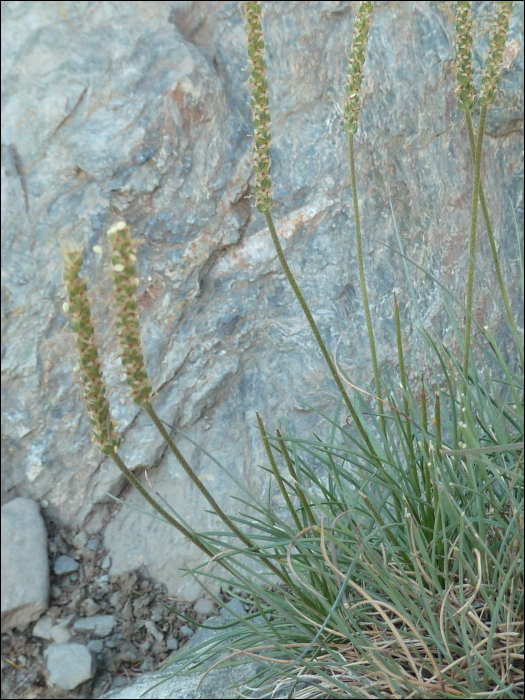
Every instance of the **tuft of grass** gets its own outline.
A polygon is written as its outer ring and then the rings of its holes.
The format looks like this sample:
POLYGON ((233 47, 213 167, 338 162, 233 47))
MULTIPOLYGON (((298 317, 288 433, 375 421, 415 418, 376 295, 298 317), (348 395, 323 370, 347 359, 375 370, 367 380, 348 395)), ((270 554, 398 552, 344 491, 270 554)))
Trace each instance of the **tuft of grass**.
MULTIPOLYGON (((248 585, 240 578, 235 585, 252 599, 260 611, 228 625, 216 638, 177 657, 187 663, 183 671, 257 658, 262 671, 249 684, 268 694, 286 686, 289 698, 485 697, 517 698, 523 696, 523 447, 523 352, 502 279, 479 169, 486 112, 495 96, 501 58, 513 3, 498 3, 480 95, 481 114, 477 134, 470 117, 477 103, 472 80, 471 3, 457 2, 458 68, 458 101, 467 122, 474 171, 470 234, 470 253, 465 306, 441 285, 445 309, 464 357, 455 357, 445 345, 421 330, 434 376, 438 371, 445 379, 437 384, 424 377, 412 388, 407 379, 398 300, 393 299, 400 378, 379 375, 362 262, 361 233, 357 203, 353 137, 358 127, 361 85, 372 3, 361 2, 357 11, 350 62, 345 127, 348 133, 360 280, 375 377, 375 396, 358 388, 325 346, 307 304, 284 258, 268 206, 260 207, 284 271, 308 321, 342 397, 332 416, 313 408, 326 422, 329 438, 314 435, 308 439, 292 434, 286 421, 270 436, 259 413, 257 419, 272 474, 290 517, 252 496, 238 521, 256 531, 252 536, 284 561, 301 595, 284 587, 267 588, 255 572, 248 585), (478 200, 484 216, 507 321, 514 342, 512 367, 508 366, 489 328, 480 328, 472 314, 478 200), (216 653, 227 643, 232 653, 216 662, 216 653), (463 330, 455 310, 467 320, 463 330)), ((257 23, 257 66, 264 65, 264 41, 258 1, 244 3, 249 57, 253 54, 250 24, 257 23)), ((257 148, 256 77, 251 74, 257 202, 257 148)), ((204 585, 207 577, 227 586, 227 579, 198 567, 190 572, 204 585)), ((239 564, 238 551, 224 555, 239 564)), ((272 182, 267 158, 265 183, 272 182)), ((264 109, 268 110, 266 76, 264 109)), ((269 114, 264 124, 269 138, 269 114)))
MULTIPOLYGON (((460 349, 460 356, 420 328, 431 369, 413 387, 408 380, 399 303, 393 298, 399 372, 379 374, 364 274, 353 141, 361 111, 360 96, 373 2, 359 2, 350 56, 345 124, 348 135, 359 271, 374 373, 375 395, 360 389, 325 344, 308 305, 286 261, 271 214, 270 117, 260 2, 243 2, 254 131, 255 204, 264 217, 283 270, 306 317, 341 397, 329 415, 313 408, 327 427, 323 435, 295 436, 284 418, 272 434, 259 413, 256 422, 268 457, 269 484, 266 499, 253 494, 238 480, 240 512, 234 517, 224 513, 176 446, 173 432, 184 435, 158 417, 140 346, 133 263, 136 257, 129 241, 129 228, 121 222, 110 229, 117 321, 124 362, 133 400, 146 411, 171 450, 228 530, 198 533, 170 508, 171 514, 149 494, 121 460, 101 374, 78 252, 67 257, 65 279, 74 316, 73 331, 88 328, 88 343, 77 341, 86 383, 92 374, 96 388, 85 393, 95 441, 163 518, 203 551, 208 561, 188 571, 217 602, 221 602, 205 583, 210 580, 229 587, 233 578, 240 595, 248 596, 257 611, 216 628, 215 637, 178 654, 179 674, 257 659, 260 669, 249 684, 269 696, 280 688, 291 698, 523 698, 524 522, 524 420, 523 351, 503 281, 480 172, 484 128, 488 107, 494 102, 513 2, 499 2, 478 98, 473 86, 471 2, 456 2, 458 106, 465 115, 473 166, 466 299, 464 306, 439 280, 423 270, 440 288, 448 320, 460 349), (513 343, 504 353, 489 327, 480 328, 472 312, 478 204, 485 220, 505 316, 513 343), (471 117, 477 105, 481 108, 477 130, 471 117), (280 506, 275 507, 272 489, 275 482, 280 506), (104 421, 93 414, 95 389, 98 410, 104 421), (211 561, 223 567, 211 571, 211 561)), ((410 263, 400 247, 396 252, 408 271, 410 263)), ((230 477, 228 470, 203 450, 230 477)))

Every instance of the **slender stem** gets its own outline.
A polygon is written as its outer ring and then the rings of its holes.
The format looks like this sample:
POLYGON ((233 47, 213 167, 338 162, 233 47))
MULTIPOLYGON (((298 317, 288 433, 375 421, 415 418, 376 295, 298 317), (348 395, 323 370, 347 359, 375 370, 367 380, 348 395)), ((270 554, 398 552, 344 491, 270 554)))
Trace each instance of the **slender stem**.
POLYGON ((483 138, 488 105, 484 105, 481 109, 480 119, 474 159, 474 181, 472 203, 468 274, 466 307, 465 340, 463 364, 463 373, 464 393, 466 393, 466 388, 468 381, 468 376, 470 352, 471 325, 472 321, 473 287, 474 274, 477 220, 478 203, 481 180, 481 155, 483 138))
POLYGON ((428 465, 429 448, 427 439, 428 429, 428 419, 427 408, 426 393, 424 385, 423 374, 421 377, 421 398, 422 420, 422 425, 424 430, 423 437, 423 454, 422 461, 426 495, 427 499, 427 503, 430 503, 431 496, 430 491, 430 477, 428 465))
POLYGON ((262 420, 260 417, 259 413, 256 412, 259 428, 264 444, 267 455, 268 458, 280 490, 285 500, 287 506, 293 518, 298 531, 303 529, 294 507, 287 492, 282 478, 274 458, 262 420))
MULTIPOLYGON (((494 237, 482 184, 480 182, 479 189, 479 198, 486 227, 494 265, 500 291, 505 308, 512 333, 515 339, 520 357, 520 362, 522 370, 524 366, 524 358, 523 349, 518 334, 515 321, 513 317, 500 266, 499 259, 494 237)), ((476 141, 470 113, 466 111, 465 115, 473 163, 475 158, 476 141)))
POLYGON ((126 466, 118 454, 119 453, 108 453, 122 473, 131 484, 141 495, 166 521, 180 532, 207 555, 213 557, 214 553, 199 541, 197 537, 178 522, 161 506, 155 500, 145 489, 137 478, 126 466))
POLYGON ((288 265, 278 239, 278 236, 269 210, 263 211, 279 261, 308 321, 325 360, 330 370, 338 388, 356 426, 364 440, 371 454, 378 457, 363 426, 347 393, 334 365, 307 304, 288 265))
POLYGON ((260 550, 233 522, 224 512, 204 485, 195 473, 175 444, 159 418, 150 403, 145 402, 140 404, 148 414, 170 449, 190 478, 210 504, 214 511, 223 521, 226 525, 246 546, 262 555, 261 557, 270 570, 284 582, 290 585, 290 579, 282 572, 278 570, 260 550))
POLYGON ((414 461, 415 457, 413 449, 413 442, 411 426, 411 422, 409 416, 409 407, 407 395, 408 390, 404 362, 404 356, 402 342, 399 308, 396 295, 394 292, 394 310, 396 333, 396 337, 401 381, 403 392, 403 406, 406 419, 407 438, 411 460, 414 461))
POLYGON ((349 132, 348 135, 349 153, 351 176, 351 182, 356 231, 357 252, 360 283, 363 300, 366 321, 373 367, 374 378, 376 395, 379 400, 378 402, 381 430, 386 437, 386 429, 384 412, 382 398, 380 378, 374 337, 364 271, 361 232, 357 193, 354 151, 354 135, 349 132))
MULTIPOLYGON (((211 550, 199 540, 199 536, 190 531, 175 520, 165 509, 160 506, 144 488, 138 479, 126 466, 118 453, 108 453, 122 473, 130 483, 141 495, 167 522, 178 530, 185 537, 189 540, 202 551, 212 559, 215 553, 211 550)), ((242 580, 242 576, 225 560, 221 557, 217 557, 217 562, 231 575, 242 580)))
MULTIPOLYGON (((316 520, 302 490, 298 480, 296 471, 289 454, 284 439, 281 443, 281 450, 286 462, 288 470, 292 478, 297 483, 296 491, 305 512, 311 525, 317 525, 316 520)), ((280 432, 277 428, 276 434, 278 438, 283 438, 280 432)))
POLYGON ((442 456, 442 449, 441 426, 440 397, 438 391, 435 394, 435 416, 431 419, 434 426, 436 442, 436 448, 437 452, 440 457, 442 456))

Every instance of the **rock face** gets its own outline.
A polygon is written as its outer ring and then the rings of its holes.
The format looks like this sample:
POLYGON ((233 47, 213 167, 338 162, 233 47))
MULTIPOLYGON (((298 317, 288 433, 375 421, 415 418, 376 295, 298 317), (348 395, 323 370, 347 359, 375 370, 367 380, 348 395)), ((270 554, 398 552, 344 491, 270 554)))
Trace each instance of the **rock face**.
MULTIPOLYGON (((110 492, 143 509, 141 497, 127 491, 114 464, 93 447, 78 385, 73 382, 73 344, 65 328, 60 243, 71 239, 83 247, 112 406, 123 436, 122 457, 141 479, 146 468, 155 487, 197 531, 220 526, 147 419, 128 398, 113 330, 107 257, 94 254, 95 244, 107 249, 106 231, 117 219, 126 219, 139 241, 139 295, 143 342, 159 415, 185 433, 258 494, 264 490, 268 477, 256 466, 265 462, 254 416, 257 409, 273 433, 276 419, 286 415, 292 428, 306 436, 318 418, 303 402, 333 412, 336 392, 305 319, 281 271, 262 217, 253 207, 250 122, 243 21, 235 2, 61 3, 3 2, 3 69, 2 215, 4 276, 2 285, 3 367, 2 503, 19 496, 35 499, 60 521, 94 531, 114 513, 110 492)), ((396 368, 392 292, 398 290, 407 347, 413 357, 422 347, 416 328, 420 320, 437 339, 445 333, 439 287, 414 267, 411 271, 421 317, 413 306, 399 248, 463 299, 466 271, 472 178, 468 140, 454 99, 454 22, 446 3, 375 3, 364 76, 362 116, 354 144, 368 286, 381 365, 396 368)), ((331 351, 342 333, 339 357, 355 381, 367 384, 372 377, 358 277, 346 134, 342 128, 342 98, 353 23, 353 3, 317 2, 309 3, 264 3, 272 125, 272 166, 276 224, 291 267, 331 351)), ((499 98, 488 116, 483 166, 484 185, 504 272, 517 313, 520 294, 513 208, 521 231, 522 213, 523 3, 515 3, 499 98)), ((162 523, 124 506, 105 529, 114 574, 144 565, 175 594, 192 599, 202 595, 196 582, 179 574, 179 567, 202 562, 202 555, 162 523)), ((479 323, 501 328, 489 288, 496 288, 489 246, 480 223, 475 317, 479 323)), ((181 449, 223 507, 234 514, 236 488, 205 454, 180 437, 181 449)), ((489 3, 476 3, 476 68, 485 60, 489 3)))

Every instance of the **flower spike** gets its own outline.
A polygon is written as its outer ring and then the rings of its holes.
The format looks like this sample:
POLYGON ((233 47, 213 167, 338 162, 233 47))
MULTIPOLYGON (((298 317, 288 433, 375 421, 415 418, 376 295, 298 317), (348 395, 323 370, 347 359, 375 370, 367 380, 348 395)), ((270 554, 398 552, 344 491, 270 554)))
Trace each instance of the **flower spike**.
POLYGON ((261 2, 244 2, 244 10, 251 91, 251 103, 253 115, 254 136, 253 141, 253 151, 255 182, 256 206, 262 212, 269 210, 273 204, 271 193, 270 159, 269 150, 271 140, 269 103, 268 98, 268 85, 266 77, 266 65, 264 57, 264 39, 261 21, 261 2))
POLYGON ((122 353, 121 357, 134 402, 140 405, 150 401, 152 392, 144 360, 140 338, 138 308, 136 297, 136 289, 138 282, 135 273, 136 252, 132 245, 129 228, 125 222, 121 221, 112 226, 108 231, 108 235, 112 249, 112 263, 113 281, 117 311, 117 326, 122 353))
POLYGON ((85 280, 80 274, 82 263, 82 254, 76 249, 69 245, 63 252, 64 278, 69 300, 63 305, 64 311, 71 316, 73 333, 75 337, 79 361, 80 378, 83 389, 83 398, 87 408, 92 431, 92 441, 97 443, 102 452, 109 454, 116 453, 120 444, 120 439, 115 431, 115 424, 112 419, 104 381, 102 375, 99 355, 91 315, 90 302, 87 295, 87 288, 85 280))

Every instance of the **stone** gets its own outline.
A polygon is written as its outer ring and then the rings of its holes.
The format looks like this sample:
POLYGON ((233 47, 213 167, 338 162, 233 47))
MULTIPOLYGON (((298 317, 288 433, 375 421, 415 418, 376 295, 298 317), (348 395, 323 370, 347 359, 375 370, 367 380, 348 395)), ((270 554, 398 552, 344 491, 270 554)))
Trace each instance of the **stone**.
POLYGON ((151 620, 146 620, 144 624, 147 630, 154 638, 158 642, 162 642, 164 638, 163 634, 158 628, 156 624, 151 620))
POLYGON ((87 647, 91 652, 95 654, 99 654, 102 653, 104 647, 104 643, 102 640, 98 639, 96 640, 92 640, 87 643, 87 647))
POLYGON ((56 624, 51 629, 51 637, 55 643, 60 644, 65 644, 69 642, 71 638, 71 633, 64 625, 56 624))
POLYGON ((194 609, 196 613, 210 616, 214 609, 214 604, 213 600, 207 597, 201 597, 195 604, 194 609))
POLYGON ((167 649, 171 651, 175 651, 178 649, 179 643, 177 639, 172 637, 167 641, 167 649))
POLYGON ((111 634, 116 622, 114 616, 110 615, 97 615, 87 618, 80 618, 74 622, 73 627, 75 631, 84 631, 91 632, 100 637, 105 637, 111 634))
POLYGON ((95 670, 95 664, 94 659, 89 650, 84 645, 76 643, 70 643, 68 644, 52 644, 46 649, 45 654, 49 676, 48 683, 55 685, 64 690, 72 690, 82 683, 93 677, 95 670))
POLYGON ((51 639, 51 631, 54 625, 55 625, 55 621, 47 615, 43 615, 35 624, 33 628, 33 635, 40 638, 45 639, 51 639))
POLYGON ((72 557, 65 555, 61 555, 55 560, 53 567, 54 573, 58 575, 64 575, 78 570, 79 564, 72 557))
POLYGON ((96 615, 100 610, 101 606, 90 598, 86 598, 81 604, 81 608, 84 614, 88 617, 96 615))
POLYGON ((49 601, 49 566, 47 550, 47 532, 37 502, 27 498, 15 498, 1 507, 1 549, 2 553, 1 578, 1 631, 5 632, 15 627, 23 627, 36 620, 46 611, 49 601))
POLYGON ((233 598, 225 606, 220 609, 220 615, 227 620, 231 620, 235 619, 235 615, 242 617, 246 616, 246 611, 241 601, 237 599, 233 598))

